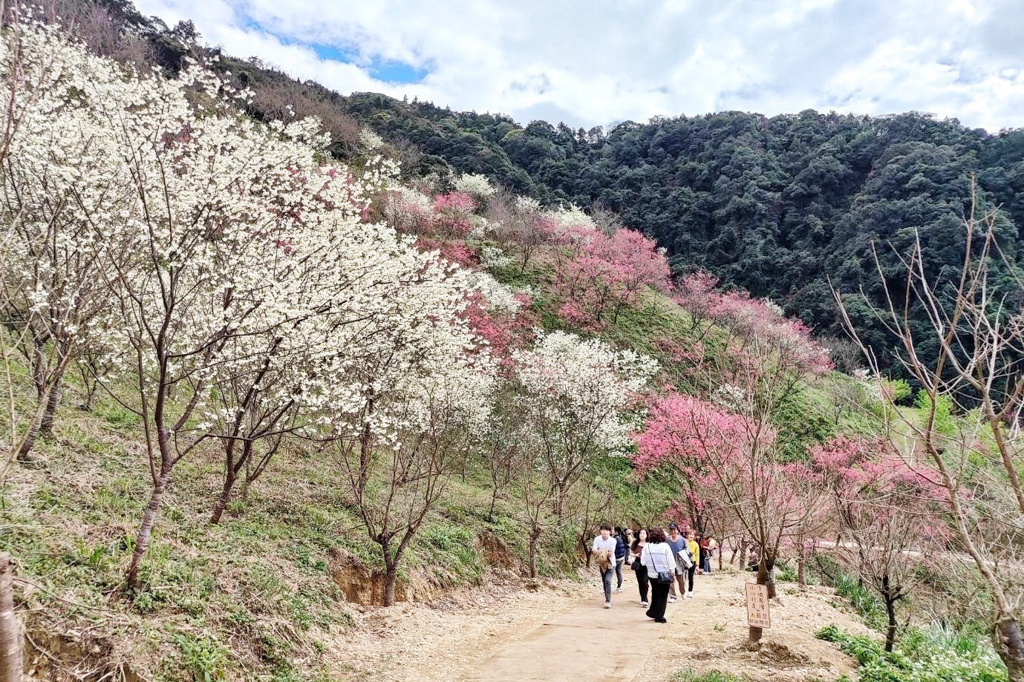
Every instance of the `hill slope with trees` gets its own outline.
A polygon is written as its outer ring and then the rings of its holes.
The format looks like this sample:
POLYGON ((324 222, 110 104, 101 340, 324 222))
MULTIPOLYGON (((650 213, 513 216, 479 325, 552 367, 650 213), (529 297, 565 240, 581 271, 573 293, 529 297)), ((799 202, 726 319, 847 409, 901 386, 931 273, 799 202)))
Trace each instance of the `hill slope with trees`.
MULTIPOLYGON (((1013 264, 1024 232, 1024 130, 1007 130, 994 134, 914 112, 876 118, 809 111, 771 117, 738 111, 690 117, 657 117, 645 123, 627 121, 610 128, 577 129, 537 120, 524 126, 499 113, 458 112, 432 103, 402 101, 376 93, 341 95, 310 81, 298 82, 254 58, 244 62, 223 54, 220 68, 255 93, 249 109, 257 117, 280 118, 289 106, 298 115, 319 115, 334 138, 332 153, 345 160, 357 151, 359 129, 369 126, 398 150, 408 176, 482 174, 498 185, 548 204, 570 203, 611 212, 622 224, 650 236, 668 251, 675 272, 710 271, 725 284, 771 299, 823 335, 842 334, 828 281, 850 297, 851 313, 890 371, 903 372, 887 351, 891 341, 867 310, 903 293, 904 282, 892 274, 899 269, 898 256, 886 247, 878 249, 886 286, 878 278, 872 243, 905 249, 913 229, 922 233, 937 276, 960 266, 963 254, 962 220, 970 209, 974 176, 981 206, 1001 206, 1000 243, 1013 264)), ((187 53, 212 54, 188 22, 172 28, 138 14, 127 0, 62 0, 63 14, 76 19, 94 48, 176 70, 187 53)), ((926 324, 924 311, 915 308, 910 314, 918 324, 926 324)))
MULTIPOLYGON (((720 537, 741 556, 756 544, 756 579, 775 598, 783 571, 805 584, 813 562, 834 586, 846 585, 885 635, 884 646, 832 629, 821 636, 865 655, 863 678, 910 679, 926 662, 987 679, 1024 679, 1020 518, 1024 513, 1020 299, 1012 209, 989 212, 991 190, 971 182, 957 152, 894 145, 864 172, 877 201, 832 208, 891 226, 894 261, 880 256, 882 291, 909 282, 885 319, 865 324, 863 304, 847 297, 835 309, 867 368, 777 305, 703 269, 673 277, 667 251, 604 207, 561 203, 525 169, 519 193, 396 138, 390 142, 340 109, 335 95, 198 47, 188 24, 163 30, 121 5, 78 5, 79 43, 56 21, 12 13, 0 54, 0 98, 6 123, 0 147, 0 337, 2 533, 0 537, 0 670, 11 680, 23 625, 27 650, 49 670, 74 669, 90 677, 315 679, 331 668, 329 641, 367 609, 484 582, 498 571, 520 580, 570 575, 589 561, 596 525, 610 518, 643 527, 673 519, 720 537), (935 618, 973 647, 938 659, 915 632, 925 618, 935 618), (890 377, 870 349, 883 322, 899 341, 884 348, 903 359, 919 390, 890 377), (920 225, 887 224, 897 210, 914 211, 920 225), (962 180, 970 202, 953 201, 962 180)), ((712 185, 735 180, 723 217, 768 220, 774 163, 756 162, 716 175, 712 185)), ((479 117, 481 131, 466 137, 465 160, 483 143, 513 159, 503 147, 539 124, 489 140, 491 118, 479 117)), ((448 135, 447 113, 435 108, 428 117, 370 121, 448 135)), ((757 648, 767 632, 751 626, 745 647, 757 648)), ((732 148, 727 133, 705 151, 732 148)), ((649 129, 620 125, 611 136, 649 129)), ((753 250, 738 257, 761 268, 753 250)))

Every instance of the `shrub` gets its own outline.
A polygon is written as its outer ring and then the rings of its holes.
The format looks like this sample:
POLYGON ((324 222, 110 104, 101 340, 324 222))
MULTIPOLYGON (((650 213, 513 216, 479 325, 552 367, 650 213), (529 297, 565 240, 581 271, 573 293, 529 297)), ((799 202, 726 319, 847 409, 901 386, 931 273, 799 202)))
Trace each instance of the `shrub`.
POLYGON ((949 628, 934 625, 928 628, 910 628, 893 653, 886 654, 881 643, 868 637, 852 635, 830 624, 817 632, 818 638, 835 643, 843 652, 857 659, 859 665, 858 674, 860 682, 930 682, 936 680, 955 680, 965 682, 994 682, 1007 680, 1006 670, 992 648, 976 637, 956 632, 949 628))

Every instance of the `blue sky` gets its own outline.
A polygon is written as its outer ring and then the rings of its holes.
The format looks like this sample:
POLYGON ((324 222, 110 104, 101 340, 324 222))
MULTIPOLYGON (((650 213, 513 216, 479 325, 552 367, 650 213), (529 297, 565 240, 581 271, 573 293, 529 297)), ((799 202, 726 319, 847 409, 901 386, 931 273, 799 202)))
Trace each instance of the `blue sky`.
POLYGON ((735 109, 771 114, 796 112, 810 108, 877 115, 917 110, 984 128, 1024 127, 1024 17, 1019 0, 815 0, 757 1, 525 0, 453 0, 449 2, 269 0, 138 0, 139 10, 172 24, 191 18, 207 42, 241 58, 255 56, 299 78, 311 78, 341 92, 368 91, 418 98, 457 109, 508 113, 521 122, 540 119, 586 127, 622 121, 735 109))

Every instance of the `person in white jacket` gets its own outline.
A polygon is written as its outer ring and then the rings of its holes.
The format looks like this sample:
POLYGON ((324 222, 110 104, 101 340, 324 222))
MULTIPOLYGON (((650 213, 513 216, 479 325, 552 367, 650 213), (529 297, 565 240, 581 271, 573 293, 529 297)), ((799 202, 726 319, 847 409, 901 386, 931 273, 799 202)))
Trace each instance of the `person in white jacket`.
POLYGON ((644 547, 641 553, 641 563, 647 570, 650 579, 651 591, 651 599, 649 608, 646 615, 659 623, 667 623, 665 616, 670 585, 674 578, 674 572, 676 564, 672 549, 666 541, 666 536, 664 530, 658 526, 649 531, 648 543, 644 547), (659 573, 667 573, 673 577, 671 581, 662 583, 658 578, 659 573))

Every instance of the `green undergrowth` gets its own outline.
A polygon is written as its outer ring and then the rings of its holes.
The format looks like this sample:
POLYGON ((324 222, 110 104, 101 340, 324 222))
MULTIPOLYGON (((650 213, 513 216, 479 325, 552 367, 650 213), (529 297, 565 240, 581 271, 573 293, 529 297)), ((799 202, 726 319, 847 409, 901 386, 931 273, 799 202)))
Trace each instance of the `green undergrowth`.
MULTIPOLYGON (((356 621, 332 571, 339 570, 338 556, 351 556, 372 571, 381 566, 380 549, 370 539, 332 480, 331 462, 300 451, 283 452, 245 500, 235 500, 218 526, 207 524, 222 468, 215 449, 201 450, 180 463, 165 497, 140 576, 139 590, 126 590, 124 577, 150 490, 149 473, 136 425, 121 409, 100 403, 91 414, 68 407, 61 409, 53 441, 40 441, 35 464, 15 468, 1 495, 0 547, 14 556, 19 575, 43 588, 17 594, 31 633, 87 631, 78 643, 84 653, 98 646, 109 665, 123 662, 150 680, 314 679, 325 674, 324 643, 356 621)), ((499 502, 494 519, 485 518, 490 497, 482 479, 454 477, 444 501, 432 512, 403 562, 399 580, 428 581, 440 589, 480 584, 487 566, 477 538, 488 535, 505 555, 504 565, 521 574, 526 556, 525 534, 508 496, 499 502)), ((577 551, 575 536, 552 532, 544 546, 543 575, 566 575, 577 551)))
POLYGON ((997 682, 1007 680, 1007 671, 990 646, 986 647, 976 637, 966 636, 951 629, 938 626, 910 628, 898 642, 893 652, 886 653, 881 643, 870 637, 853 635, 830 624, 817 632, 818 638, 835 643, 843 652, 858 660, 858 681, 863 682, 932 682, 936 681, 997 682))
POLYGON ((840 649, 858 660, 858 679, 862 682, 922 682, 936 680, 986 682, 1007 679, 1006 669, 998 657, 983 627, 976 621, 969 620, 959 623, 905 624, 900 628, 893 653, 885 653, 881 635, 887 628, 887 617, 884 605, 878 596, 854 577, 843 571, 833 558, 818 554, 810 565, 814 568, 810 573, 823 583, 832 586, 840 602, 833 604, 840 607, 848 605, 879 635, 874 637, 853 635, 831 625, 821 629, 817 634, 818 638, 835 643, 840 649))

